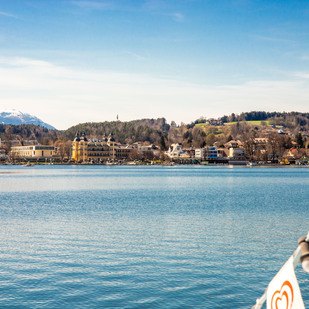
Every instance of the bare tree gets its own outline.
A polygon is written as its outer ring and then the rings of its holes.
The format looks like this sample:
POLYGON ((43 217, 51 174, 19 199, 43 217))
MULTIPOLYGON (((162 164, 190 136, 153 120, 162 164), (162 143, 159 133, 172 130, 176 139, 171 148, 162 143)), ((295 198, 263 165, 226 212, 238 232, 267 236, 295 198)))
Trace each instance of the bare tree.
POLYGON ((278 134, 273 133, 268 136, 267 149, 267 151, 269 155, 269 159, 274 160, 276 159, 279 146, 278 134))

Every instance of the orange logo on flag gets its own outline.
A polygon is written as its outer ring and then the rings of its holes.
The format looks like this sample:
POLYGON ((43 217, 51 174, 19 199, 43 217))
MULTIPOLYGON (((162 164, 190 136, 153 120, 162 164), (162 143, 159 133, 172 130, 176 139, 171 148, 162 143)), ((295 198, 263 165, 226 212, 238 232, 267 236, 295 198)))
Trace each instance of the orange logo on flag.
POLYGON ((285 281, 282 285, 280 291, 276 290, 273 295, 271 301, 271 309, 291 309, 293 304, 294 294, 292 285, 289 281, 285 281))

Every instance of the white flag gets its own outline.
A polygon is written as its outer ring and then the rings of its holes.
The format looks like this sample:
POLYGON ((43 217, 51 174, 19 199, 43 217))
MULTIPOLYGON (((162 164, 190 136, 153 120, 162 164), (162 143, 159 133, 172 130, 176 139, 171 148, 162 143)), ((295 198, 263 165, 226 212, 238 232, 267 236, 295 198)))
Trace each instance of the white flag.
POLYGON ((293 255, 289 259, 273 279, 270 283, 267 290, 267 309, 305 309, 301 294, 297 280, 294 270, 293 261, 293 255))

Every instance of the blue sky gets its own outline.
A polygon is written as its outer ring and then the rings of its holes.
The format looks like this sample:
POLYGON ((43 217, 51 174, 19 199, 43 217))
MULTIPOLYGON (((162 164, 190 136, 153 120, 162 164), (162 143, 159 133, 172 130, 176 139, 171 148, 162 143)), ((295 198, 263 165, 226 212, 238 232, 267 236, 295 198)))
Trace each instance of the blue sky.
POLYGON ((114 120, 118 114, 120 120, 163 117, 178 123, 192 121, 200 117, 217 117, 226 114, 255 110, 278 111, 308 111, 309 93, 309 1, 262 1, 238 0, 221 1, 193 0, 164 1, 93 0, 0 0, 0 109, 16 109, 33 114, 60 129, 65 129, 80 122, 114 120))

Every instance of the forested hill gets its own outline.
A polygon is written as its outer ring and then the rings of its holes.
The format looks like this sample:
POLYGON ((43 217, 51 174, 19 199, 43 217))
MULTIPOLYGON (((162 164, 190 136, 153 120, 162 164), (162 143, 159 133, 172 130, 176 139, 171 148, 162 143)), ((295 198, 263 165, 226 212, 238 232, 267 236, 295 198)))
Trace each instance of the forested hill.
POLYGON ((0 124, 0 138, 2 142, 7 141, 18 140, 22 142, 28 140, 37 140, 38 143, 43 144, 50 144, 56 141, 61 133, 61 131, 56 130, 52 129, 48 129, 45 127, 40 126, 31 124, 22 124, 18 125, 8 124, 0 124))
POLYGON ((163 144, 168 145, 176 142, 180 142, 189 147, 198 147, 212 144, 217 141, 220 145, 231 139, 237 139, 244 140, 249 133, 255 136, 263 136, 267 127, 273 130, 278 127, 284 130, 285 134, 291 133, 293 137, 300 132, 307 139, 309 132, 309 113, 304 113, 294 112, 284 113, 257 111, 238 114, 233 114, 215 119, 206 119, 202 117, 190 124, 176 124, 174 121, 170 126, 164 118, 152 119, 145 119, 123 122, 119 121, 91 123, 82 123, 63 131, 55 130, 51 130, 35 125, 10 125, 0 124, 0 138, 2 141, 19 140, 24 143, 30 140, 35 140, 41 144, 69 143, 74 139, 76 132, 84 132, 88 138, 96 138, 100 139, 105 135, 113 133, 115 140, 123 144, 131 144, 135 142, 144 142, 153 143, 159 145, 163 144))
POLYGON ((163 117, 156 119, 146 119, 130 121, 126 122, 116 121, 108 122, 108 121, 97 123, 87 123, 79 124, 70 128, 62 133, 63 137, 67 138, 72 140, 77 132, 84 132, 88 138, 101 138, 104 134, 107 135, 113 133, 115 139, 121 143, 132 143, 138 141, 147 141, 151 143, 157 142, 161 139, 161 135, 167 137, 167 133, 170 128, 170 126, 163 117))
POLYGON ((309 124, 309 113, 291 112, 273 112, 257 111, 248 112, 242 113, 238 115, 233 113, 231 115, 218 118, 224 123, 228 122, 251 121, 260 121, 271 120, 279 122, 281 121, 283 125, 304 125, 309 124))
POLYGON ((49 130, 43 127, 25 124, 21 125, 10 125, 0 124, 0 138, 2 141, 15 140, 19 140, 24 143, 28 140, 36 140, 42 144, 51 144, 60 139, 64 141, 74 139, 76 132, 84 132, 88 138, 100 138, 113 132, 114 139, 122 143, 132 143, 138 141, 147 141, 151 143, 157 143, 163 135, 166 139, 170 126, 163 117, 158 119, 146 119, 123 122, 118 121, 108 122, 108 121, 97 123, 87 123, 79 124, 63 131, 55 130, 49 130))

